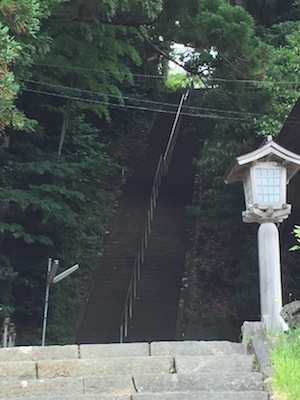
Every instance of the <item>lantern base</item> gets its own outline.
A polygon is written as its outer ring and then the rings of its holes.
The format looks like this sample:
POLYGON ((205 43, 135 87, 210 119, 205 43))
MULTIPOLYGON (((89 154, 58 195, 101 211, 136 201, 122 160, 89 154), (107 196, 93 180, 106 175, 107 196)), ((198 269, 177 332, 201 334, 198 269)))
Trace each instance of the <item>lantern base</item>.
POLYGON ((252 206, 246 210, 242 214, 243 222, 248 223, 258 223, 260 224, 266 222, 280 223, 284 221, 283 220, 288 218, 291 212, 291 204, 284 204, 281 209, 274 210, 272 207, 269 207, 265 210, 260 209, 256 206, 252 206))

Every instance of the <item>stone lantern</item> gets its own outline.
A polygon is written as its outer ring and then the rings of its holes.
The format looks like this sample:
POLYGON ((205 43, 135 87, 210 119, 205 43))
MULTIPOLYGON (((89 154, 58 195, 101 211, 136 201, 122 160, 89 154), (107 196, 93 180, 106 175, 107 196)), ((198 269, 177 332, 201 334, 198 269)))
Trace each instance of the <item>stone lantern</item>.
POLYGON ((300 167, 300 156, 287 150, 274 142, 271 136, 268 136, 265 142, 256 150, 236 158, 225 174, 224 179, 226 184, 238 181, 243 181, 246 209, 242 214, 244 223, 259 223, 258 236, 258 246, 260 281, 260 291, 261 319, 270 330, 286 328, 285 324, 280 316, 282 305, 281 271, 280 264, 279 236, 276 224, 280 223, 290 215, 292 206, 286 203, 286 187, 290 180, 298 171, 300 167))

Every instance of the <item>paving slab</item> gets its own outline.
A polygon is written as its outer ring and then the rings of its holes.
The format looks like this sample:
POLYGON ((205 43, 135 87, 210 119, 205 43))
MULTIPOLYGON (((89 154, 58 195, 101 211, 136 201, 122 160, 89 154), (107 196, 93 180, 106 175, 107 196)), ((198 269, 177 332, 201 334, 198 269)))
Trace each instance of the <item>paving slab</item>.
POLYGON ((44 397, 50 394, 53 395, 73 395, 84 394, 84 383, 83 378, 56 378, 52 379, 19 380, 15 380, 11 379, 2 381, 0 387, 0 398, 22 397, 22 398, 26 397, 35 396, 40 398, 44 396, 44 397))
POLYGON ((214 373, 198 373, 164 374, 157 375, 153 374, 143 374, 134 376, 134 385, 138 393, 148 392, 158 393, 156 392, 189 391, 238 391, 263 391, 263 386, 261 374, 254 372, 241 374, 216 372, 214 373))
POLYGON ((234 355, 202 356, 189 356, 175 355, 175 367, 177 373, 206 372, 213 371, 234 372, 241 373, 250 372, 253 370, 254 362, 254 357, 250 355, 246 355, 232 354, 234 355))
POLYGON ((133 380, 131 376, 127 375, 108 375, 104 376, 86 377, 84 379, 84 393, 89 395, 92 394, 103 394, 101 393, 109 394, 117 396, 130 396, 136 392, 133 380))
POLYGON ((41 361, 37 363, 37 373, 39 378, 48 378, 61 377, 78 376, 111 375, 115 374, 120 375, 120 374, 131 375, 139 373, 170 373, 174 372, 174 360, 172 356, 155 356, 151 357, 118 357, 112 358, 90 359, 64 360, 41 361))
POLYGON ((22 379, 35 379, 36 377, 36 362, 34 361, 10 361, 2 362, 1 360, 0 365, 0 380, 12 378, 24 380, 22 379))
POLYGON ((246 354, 246 346, 240 343, 225 341, 167 341, 163 342, 152 342, 150 345, 150 355, 188 355, 192 356, 215 355, 238 354, 246 354))
POLYGON ((202 391, 198 392, 179 392, 159 393, 155 394, 151 393, 137 393, 132 396, 132 400, 268 400, 269 398, 267 393, 263 392, 238 392, 215 392, 202 391))
POLYGON ((6 361, 26 361, 30 360, 32 361, 45 360, 70 359, 74 359, 78 358, 78 345, 66 345, 64 346, 24 346, 8 348, 0 348, 0 358, 1 362, 6 361))
POLYGON ((149 356, 149 343, 142 342, 140 343, 125 343, 103 344, 82 344, 79 346, 80 358, 84 359, 85 358, 91 359, 95 358, 114 357, 128 357, 145 356, 149 356))

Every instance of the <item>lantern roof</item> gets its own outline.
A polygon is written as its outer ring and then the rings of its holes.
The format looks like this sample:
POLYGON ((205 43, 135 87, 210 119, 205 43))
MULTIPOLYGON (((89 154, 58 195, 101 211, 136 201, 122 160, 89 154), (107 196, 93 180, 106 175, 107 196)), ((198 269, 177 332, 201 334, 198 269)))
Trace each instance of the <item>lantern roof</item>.
POLYGON ((300 155, 294 153, 284 148, 278 144, 274 142, 272 136, 268 135, 265 142, 257 149, 252 152, 236 157, 234 161, 231 165, 226 172, 224 176, 225 183, 231 183, 236 181, 243 180, 245 173, 253 163, 258 162, 278 162, 284 165, 287 170, 287 183, 297 173, 300 168, 300 155))

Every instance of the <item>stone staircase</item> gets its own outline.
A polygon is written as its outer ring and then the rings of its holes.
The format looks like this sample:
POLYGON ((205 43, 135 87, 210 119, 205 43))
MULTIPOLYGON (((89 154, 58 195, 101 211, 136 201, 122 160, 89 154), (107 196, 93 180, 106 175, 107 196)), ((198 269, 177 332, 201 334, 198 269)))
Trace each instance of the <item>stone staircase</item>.
POLYGON ((167 342, 108 344, 92 344, 42 347, 20 347, 0 349, 0 400, 9 399, 38 400, 269 400, 269 394, 265 391, 262 374, 256 370, 257 364, 253 356, 247 353, 245 344, 225 341, 216 342, 202 341, 183 341, 179 342, 167 342))
MULTIPOLYGON (((146 214, 159 157, 164 152, 174 120, 174 115, 167 113, 158 116, 150 134, 149 143, 145 158, 132 176, 127 180, 114 217, 110 225, 104 247, 103 257, 99 257, 90 292, 87 298, 82 320, 77 337, 77 343, 111 343, 120 341, 120 324, 129 283, 131 277, 134 260, 141 243, 141 239, 145 224, 146 214)), ((171 187, 176 183, 177 192, 168 190, 169 195, 164 197, 169 199, 169 204, 164 204, 163 209, 166 217, 160 220, 160 227, 156 226, 155 230, 168 229, 182 236, 182 223, 169 227, 168 223, 176 220, 178 214, 182 221, 184 210, 187 200, 180 202, 179 209, 177 198, 183 199, 186 191, 186 183, 187 181, 192 192, 193 174, 189 173, 189 182, 176 168, 184 162, 191 161, 190 152, 184 152, 188 145, 184 145, 179 152, 175 147, 175 163, 173 159, 167 178, 171 187), (175 201, 178 207, 174 210, 172 205, 175 201), (176 153, 180 155, 176 162, 176 153), (181 195, 177 195, 181 188, 181 195), (184 187, 180 186, 183 180, 184 187), (169 214, 173 210, 173 214, 169 214)), ((145 331, 144 326, 145 318, 135 321, 135 327, 142 327, 129 341, 173 340, 176 329, 166 330, 163 337, 157 336, 157 325, 152 325, 155 336, 144 335, 145 331)), ((175 290, 171 291, 171 286, 165 288, 166 298, 172 298, 173 327, 175 325, 181 278, 181 270, 174 265, 172 278, 176 280, 175 290)), ((147 282, 143 278, 143 289, 139 293, 153 291, 152 280, 147 282)), ((178 105, 180 94, 171 94, 168 102, 178 105)), ((170 245, 181 249, 184 255, 184 239, 180 243, 171 241, 170 245)), ((152 254, 157 251, 156 256, 160 257, 162 245, 158 248, 150 250, 152 242, 148 248, 152 254)), ((182 268, 184 261, 184 256, 177 260, 182 268)), ((154 270, 152 276, 156 276, 156 284, 160 278, 154 270)), ((144 316, 148 311, 144 307, 141 312, 144 316)), ((159 196, 158 202, 164 203, 159 196)), ((163 246, 166 251, 171 247, 163 246)), ((183 138, 178 141, 188 142, 183 138)), ((158 263, 154 266, 157 270, 158 263)), ((174 106, 170 109, 174 112, 174 106)), ((156 209, 154 219, 156 221, 156 209)), ((173 262, 172 258, 167 262, 173 262)), ((160 305, 159 310, 163 310, 160 305)))
MULTIPOLYGON (((168 174, 163 178, 157 202, 157 206, 154 212, 154 219, 151 225, 151 233, 148 240, 148 247, 145 251, 145 261, 141 269, 141 277, 137 287, 137 297, 133 304, 133 317, 129 320, 128 335, 125 341, 129 342, 148 341, 175 340, 176 327, 179 299, 186 251, 187 233, 185 210, 186 206, 191 203, 194 180, 194 174, 192 160, 197 147, 194 142, 194 138, 190 135, 185 135, 186 131, 182 129, 178 137, 168 174)), ((182 126, 186 126, 186 120, 182 119, 182 126)))

